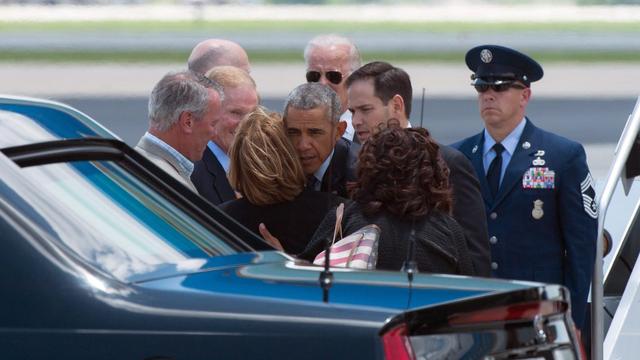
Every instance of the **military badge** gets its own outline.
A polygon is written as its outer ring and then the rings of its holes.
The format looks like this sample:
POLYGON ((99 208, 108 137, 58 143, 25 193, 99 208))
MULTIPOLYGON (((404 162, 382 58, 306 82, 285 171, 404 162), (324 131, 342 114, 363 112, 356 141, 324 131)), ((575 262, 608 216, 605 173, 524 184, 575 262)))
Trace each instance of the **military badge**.
POLYGON ((594 182, 592 177, 590 173, 588 173, 585 179, 581 183, 581 191, 583 203, 584 211, 591 217, 595 219, 598 217, 598 208, 595 199, 595 195, 594 182))
POLYGON ((524 141, 526 142, 522 143, 522 148, 526 150, 530 148, 531 146, 531 145, 528 141, 524 141))
POLYGON ((476 154, 474 153, 476 153, 478 149, 478 145, 475 145, 472 150, 472 153, 476 154))
POLYGON ((522 180, 522 187, 525 189, 555 189, 555 171, 551 170, 545 167, 530 167, 524 174, 522 180))
POLYGON ((539 199, 538 199, 533 202, 534 207, 532 211, 532 217, 537 220, 541 219, 544 215, 544 212, 542 208, 544 202, 539 199))
POLYGON ((489 63, 492 61, 493 57, 492 53, 491 51, 487 49, 483 49, 480 53, 480 59, 485 63, 489 63))
POLYGON ((537 166, 541 166, 545 165, 546 161, 543 159, 539 157, 538 157, 532 161, 532 165, 537 166))

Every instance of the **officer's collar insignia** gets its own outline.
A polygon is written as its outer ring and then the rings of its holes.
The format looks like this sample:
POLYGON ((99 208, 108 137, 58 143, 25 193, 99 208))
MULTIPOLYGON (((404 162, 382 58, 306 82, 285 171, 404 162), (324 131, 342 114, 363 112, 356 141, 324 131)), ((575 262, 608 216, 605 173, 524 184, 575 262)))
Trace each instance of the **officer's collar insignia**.
POLYGON ((530 148, 531 146, 531 145, 528 141, 524 141, 526 142, 522 143, 522 148, 526 150, 530 148))
POLYGON ((478 145, 475 145, 472 150, 472 153, 476 154, 474 153, 476 153, 478 149, 478 145))
POLYGON ((492 61, 493 57, 493 56, 490 50, 486 49, 483 49, 480 53, 480 59, 485 63, 489 63, 492 61))

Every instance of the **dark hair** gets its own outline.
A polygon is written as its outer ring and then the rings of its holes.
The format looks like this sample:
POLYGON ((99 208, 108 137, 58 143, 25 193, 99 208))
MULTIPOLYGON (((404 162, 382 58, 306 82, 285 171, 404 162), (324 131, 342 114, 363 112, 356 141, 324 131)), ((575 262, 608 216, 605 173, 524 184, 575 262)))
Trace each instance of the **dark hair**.
POLYGON ((375 96, 381 99, 384 104, 387 104, 392 97, 397 94, 401 96, 405 105, 405 114, 408 120, 410 116, 412 100, 412 87, 409 75, 405 71, 386 62, 376 61, 364 65, 352 73, 346 80, 346 86, 349 87, 356 81, 372 78, 374 83, 374 92, 375 96))
POLYGON ((385 129, 371 137, 363 146, 359 156, 357 172, 358 178, 352 189, 353 199, 363 205, 364 212, 370 216, 383 210, 407 219, 419 219, 436 209, 450 214, 452 207, 452 201, 449 183, 449 169, 439 153, 439 146, 431 137, 428 131, 423 128, 402 129, 395 127, 385 129))

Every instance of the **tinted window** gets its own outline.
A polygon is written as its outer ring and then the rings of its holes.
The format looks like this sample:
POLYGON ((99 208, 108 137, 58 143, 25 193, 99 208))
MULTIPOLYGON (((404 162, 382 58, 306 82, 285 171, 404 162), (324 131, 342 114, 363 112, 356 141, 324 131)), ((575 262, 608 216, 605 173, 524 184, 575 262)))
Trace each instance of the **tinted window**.
MULTIPOLYGON (((160 271, 166 274, 168 269, 177 269, 191 259, 236 253, 236 251, 188 214, 113 162, 107 161, 80 161, 68 163, 59 163, 21 168, 31 191, 23 191, 18 200, 27 202, 27 206, 34 209, 31 220, 52 237, 64 243, 90 262, 124 281, 130 280, 144 274, 160 271)), ((16 208, 26 207, 22 204, 16 208)))
POLYGON ((0 135, 0 147, 15 146, 38 142, 69 138, 67 139, 86 137, 102 137, 111 138, 112 135, 81 114, 60 105, 46 104, 7 104, 0 101, 0 135))

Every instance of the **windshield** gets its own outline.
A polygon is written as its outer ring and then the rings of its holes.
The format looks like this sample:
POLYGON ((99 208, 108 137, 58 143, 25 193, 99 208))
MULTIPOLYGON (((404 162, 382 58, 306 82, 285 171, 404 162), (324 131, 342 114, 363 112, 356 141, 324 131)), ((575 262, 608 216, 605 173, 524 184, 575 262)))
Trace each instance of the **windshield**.
POLYGON ((160 271, 166 274, 168 268, 178 269, 186 260, 207 258, 212 256, 234 254, 236 251, 193 217, 146 185, 113 161, 76 161, 67 163, 56 163, 22 168, 21 171, 26 178, 19 188, 29 190, 9 199, 22 204, 11 204, 29 214, 32 221, 53 238, 63 243, 91 263, 123 281, 130 281, 140 275, 160 271), (31 211, 24 211, 25 206, 31 211))

